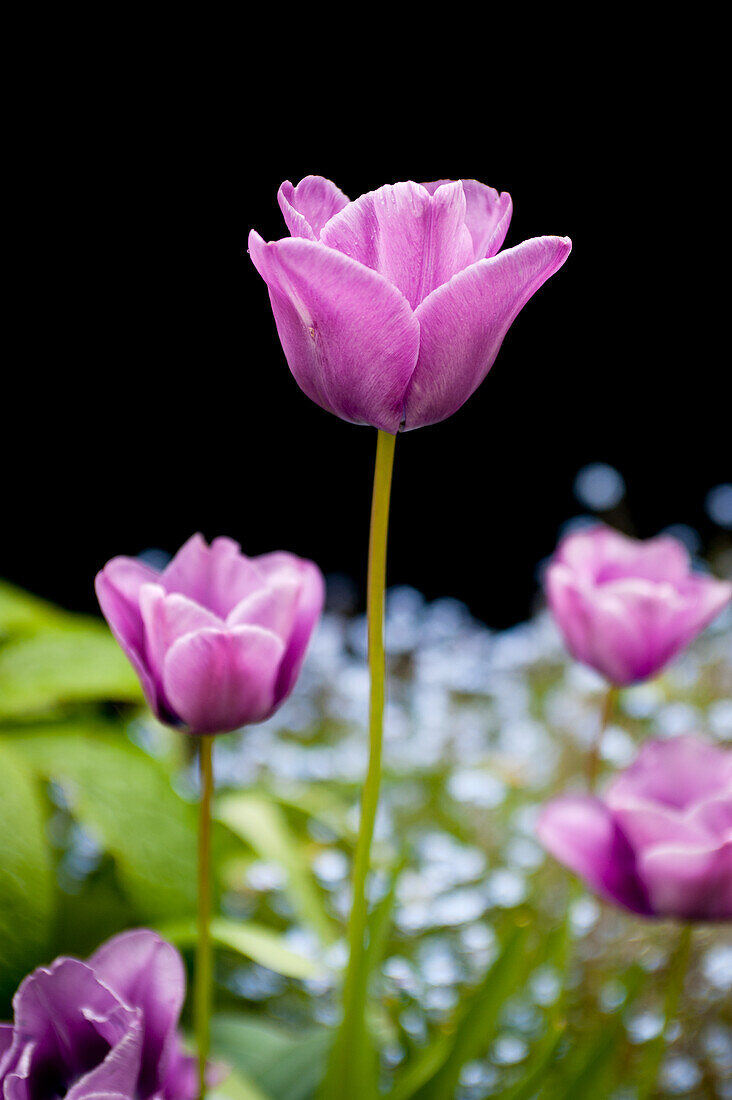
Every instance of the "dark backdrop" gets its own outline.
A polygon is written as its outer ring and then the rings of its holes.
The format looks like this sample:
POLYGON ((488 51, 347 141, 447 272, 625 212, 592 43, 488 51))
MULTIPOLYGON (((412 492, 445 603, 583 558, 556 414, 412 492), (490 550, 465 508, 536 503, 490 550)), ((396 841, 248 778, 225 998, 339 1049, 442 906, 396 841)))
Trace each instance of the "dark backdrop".
POLYGON ((46 103, 45 144, 18 210, 27 245, 14 290, 20 338, 6 371, 4 537, 0 574, 75 609, 93 609, 93 575, 111 555, 159 547, 172 552, 193 530, 234 535, 252 555, 281 546, 312 557, 328 572, 363 579, 375 431, 341 422, 309 403, 291 378, 277 339, 265 288, 245 253, 250 226, 269 239, 285 234, 275 197, 280 181, 313 172, 332 177, 352 198, 387 181, 470 176, 512 193, 515 212, 506 246, 545 232, 571 235, 575 248, 564 268, 544 286, 516 321, 485 384, 451 421, 402 436, 397 443, 389 580, 460 598, 493 625, 509 624, 528 614, 536 594, 536 564, 551 551, 563 523, 583 510, 571 491, 575 475, 587 462, 606 461, 620 470, 629 488, 621 521, 647 537, 672 522, 691 524, 707 546, 716 533, 703 508, 708 489, 731 478, 729 364, 716 350, 722 294, 711 275, 727 198, 716 143, 667 98, 661 115, 652 99, 597 98, 597 85, 541 90, 527 110, 497 111, 492 97, 450 108, 435 91, 432 107, 349 100, 337 117, 317 81, 291 87, 288 113, 262 89, 238 89, 235 82, 188 89, 157 85, 101 91, 98 100, 71 80, 61 106, 46 103))

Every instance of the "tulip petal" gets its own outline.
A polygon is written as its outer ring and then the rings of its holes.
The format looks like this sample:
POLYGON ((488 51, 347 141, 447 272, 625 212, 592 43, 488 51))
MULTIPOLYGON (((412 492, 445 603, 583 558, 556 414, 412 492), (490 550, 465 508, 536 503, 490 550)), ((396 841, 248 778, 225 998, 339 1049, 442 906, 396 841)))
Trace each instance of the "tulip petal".
POLYGON ((691 567, 687 548, 677 539, 666 535, 646 540, 632 538, 602 524, 598 524, 587 529, 569 534, 559 543, 554 560, 565 564, 580 577, 598 584, 629 577, 661 582, 676 582, 685 580, 691 567))
POLYGON ((0 1024, 0 1071, 2 1068, 2 1060, 12 1044, 13 1038, 13 1026, 8 1024, 0 1024))
MULTIPOLYGON (((465 223, 470 233, 473 244, 473 257, 475 261, 495 255, 500 249, 506 237, 512 214, 512 197, 506 192, 501 193, 473 179, 461 180, 466 200, 466 208, 465 223)), ((422 184, 432 195, 439 187, 452 181, 443 180, 422 184)))
POLYGON ((419 326, 404 296, 379 275, 342 254, 319 243, 298 239, 285 239, 267 244, 253 231, 249 239, 252 260, 268 286, 280 339, 290 368, 301 389, 320 406, 348 421, 368 424, 396 434, 402 418, 404 394, 417 359, 419 344, 419 326))
POLYGON ((322 612, 325 598, 325 586, 322 574, 312 562, 303 562, 299 599, 294 622, 282 660, 275 690, 275 696, 277 704, 281 703, 291 692, 301 669, 312 634, 322 612))
POLYGON ((683 811, 719 793, 725 792, 732 784, 732 752, 690 735, 664 740, 658 739, 647 741, 642 747, 635 761, 609 785, 605 798, 611 807, 640 799, 683 811))
POLYGON ((673 844, 661 845, 643 852, 639 857, 639 870, 647 887, 654 910, 658 915, 690 920, 732 920, 732 838, 717 845, 692 848, 673 844))
POLYGON ((161 584, 146 584, 140 591, 140 609, 145 632, 146 663, 154 682, 157 695, 157 712, 168 720, 177 721, 177 716, 165 693, 163 682, 163 668, 167 652, 178 638, 204 628, 223 629, 224 621, 194 601, 178 593, 167 594, 161 584))
POLYGON ((601 896, 641 915, 650 915, 651 911, 644 887, 637 873, 635 856, 626 838, 613 819, 612 815, 599 799, 589 796, 568 796, 553 800, 544 807, 537 825, 537 834, 541 842, 552 855, 582 878, 601 896))
POLYGON ((496 256, 473 264, 436 290, 420 304, 415 313, 420 326, 421 338, 419 357, 406 394, 406 430, 441 421, 456 411, 472 394, 490 370, 510 325, 523 307, 544 282, 562 266, 570 252, 571 244, 567 238, 543 237, 529 240, 496 256))
MULTIPOLYGON (((37 969, 21 983, 13 1002, 16 1035, 26 1044, 28 1036, 33 1036, 32 1047, 26 1047, 11 1075, 22 1081, 30 1080, 38 1063, 52 1066, 60 1076, 58 1086, 63 1087, 74 1081, 88 1083, 91 1091, 122 1091, 124 1095, 134 1095, 139 1074, 142 1037, 139 1013, 122 1002, 100 981, 89 967, 75 959, 60 958, 51 967, 37 969)), ((74 1089, 66 1095, 74 1100, 74 1089)))
POLYGON ((146 664, 144 630, 139 607, 139 594, 143 584, 159 582, 160 576, 156 571, 140 561, 125 557, 118 557, 111 560, 96 576, 95 588, 99 604, 112 633, 135 670, 149 704, 155 710, 157 706, 157 697, 154 681, 146 664))
POLYGON ((606 663, 614 662, 620 670, 611 678, 617 685, 624 685, 647 679, 661 669, 683 646, 678 625, 679 615, 684 613, 685 605, 677 587, 667 582, 658 583, 641 578, 627 578, 592 587, 587 594, 589 613, 597 640, 597 649, 604 651, 606 663))
POLYGON ((613 817, 620 827, 636 853, 661 843, 670 843, 688 846, 703 845, 708 843, 710 834, 700 821, 675 809, 653 802, 641 800, 625 800, 608 796, 606 802, 612 812, 613 817))
POLYGON ((292 628, 299 596, 299 578, 282 578, 271 582, 245 598, 234 608, 227 618, 226 625, 230 627, 247 624, 262 626, 276 634, 286 643, 292 628))
POLYGON ((290 694, 302 666, 310 639, 322 612, 325 600, 325 583, 322 573, 314 563, 285 552, 276 552, 255 558, 256 566, 268 579, 271 586, 296 579, 299 589, 298 601, 282 661, 275 693, 278 705, 290 694))
POLYGON ((677 649, 682 648, 708 626, 732 600, 732 583, 704 575, 697 574, 691 576, 687 582, 679 588, 685 602, 685 608, 676 621, 678 641, 677 649))
POLYGON ((322 229, 332 217, 349 204, 350 199, 331 181, 319 176, 310 175, 303 178, 295 188, 290 181, 285 181, 281 186, 278 193, 278 202, 288 228, 292 236, 318 241, 322 229))
POLYGON ((585 591, 578 585, 573 573, 560 561, 555 560, 548 567, 544 576, 544 584, 548 602, 555 620, 561 630, 571 654, 577 659, 598 668, 597 663, 590 658, 595 655, 592 646, 592 630, 585 591))
POLYGON ((322 243, 348 256, 380 274, 403 293, 413 309, 436 288, 443 284, 473 261, 473 242, 465 224, 466 202, 461 182, 455 181, 439 186, 433 196, 420 184, 408 182, 385 186, 362 196, 347 206, 327 224, 321 235, 322 243))
POLYGON ((732 781, 729 787, 720 793, 698 803, 688 815, 693 824, 709 836, 724 837, 732 840, 732 781))
POLYGON ((121 1039, 115 1043, 102 1062, 90 1071, 66 1093, 66 1100, 86 1100, 95 1094, 133 1096, 146 1094, 138 1092, 139 1071, 143 1041, 143 1027, 140 1013, 131 1021, 121 1039))
POLYGON ((201 534, 196 534, 189 539, 177 553, 158 579, 168 593, 178 593, 186 596, 224 620, 230 611, 247 595, 258 587, 261 582, 256 570, 248 558, 241 553, 241 547, 234 540, 224 537, 215 538, 209 546, 201 534))
POLYGON ((264 720, 272 709, 275 699, 275 687, 285 644, 273 633, 259 626, 241 626, 228 630, 204 629, 178 639, 167 653, 163 670, 165 692, 176 712, 193 733, 210 734, 229 731, 243 725, 264 720))
POLYGON ((165 1079, 168 1065, 177 1043, 177 1025, 185 997, 186 977, 182 960, 177 950, 147 928, 123 933, 110 940, 92 956, 88 964, 102 981, 129 1005, 142 1011, 144 1026, 144 1038, 141 1055, 141 1068, 138 1087, 142 1096, 154 1095, 165 1079))

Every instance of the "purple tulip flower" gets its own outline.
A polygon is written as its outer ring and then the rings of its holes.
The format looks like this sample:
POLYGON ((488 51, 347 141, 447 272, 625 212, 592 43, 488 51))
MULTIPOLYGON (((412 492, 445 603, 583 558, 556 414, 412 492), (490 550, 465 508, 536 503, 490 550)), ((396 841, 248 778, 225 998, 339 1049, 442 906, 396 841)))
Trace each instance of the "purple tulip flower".
POLYGON ((732 585, 692 571, 689 556, 684 546, 671 536, 642 541, 633 539, 601 525, 567 536, 558 547, 545 575, 545 588, 552 612, 573 657, 599 671, 611 684, 622 686, 641 681, 656 674, 709 624, 732 598, 732 585))
POLYGON ((732 921, 732 750, 714 746, 690 735, 664 741, 651 741, 644 746, 634 764, 612 782, 603 798, 586 795, 560 797, 545 805, 536 828, 541 842, 554 856, 587 882, 599 895, 624 908, 647 917, 672 918, 688 921, 732 921))
POLYGON ((392 434, 441 421, 458 410, 485 378, 515 317, 541 285, 562 266, 571 249, 570 239, 550 236, 531 239, 498 255, 513 212, 510 198, 474 180, 388 184, 351 202, 330 180, 310 175, 295 186, 285 181, 277 196, 291 237, 266 244, 256 232, 250 233, 249 246, 253 262, 267 284, 280 339, 292 373, 304 393, 323 408, 348 421, 369 424, 392 434))
POLYGON ((300 670, 309 640, 323 607, 324 581, 315 564, 281 551, 249 559, 243 555, 238 544, 227 538, 216 538, 209 547, 198 533, 189 540, 161 573, 137 559, 114 557, 96 577, 96 593, 111 629, 137 673, 149 704, 160 720, 198 734, 224 732, 268 718, 291 692, 300 670))
POLYGON ((177 1028, 185 993, 185 968, 177 951, 153 932, 142 929, 121 934, 107 942, 85 963, 73 958, 58 958, 51 966, 38 968, 23 981, 14 998, 14 1025, 0 1025, 0 1095, 7 1100, 137 1100, 195 1100, 198 1090, 196 1061, 184 1054, 177 1028))

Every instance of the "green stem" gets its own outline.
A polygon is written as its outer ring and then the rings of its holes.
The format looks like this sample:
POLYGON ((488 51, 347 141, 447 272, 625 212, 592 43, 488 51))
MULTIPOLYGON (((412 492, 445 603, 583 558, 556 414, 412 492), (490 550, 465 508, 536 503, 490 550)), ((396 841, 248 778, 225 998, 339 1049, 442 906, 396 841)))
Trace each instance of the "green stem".
POLYGON ((598 777, 600 757, 603 738, 617 705, 619 694, 619 688, 612 684, 606 693, 602 709, 600 725, 597 735, 588 755, 587 765, 588 787, 591 792, 595 789, 598 777))
POLYGON ((199 818, 198 861, 198 932, 196 958, 194 1003, 195 1029, 197 1041, 199 1074, 199 1100, 205 1100, 206 1092, 205 1076, 210 1046, 210 1025, 213 995, 212 947, 210 930, 212 902, 211 893, 211 807, 213 791, 213 736, 200 736, 199 741, 199 752, 201 791, 199 818))
POLYGON ((692 939, 692 924, 685 924, 682 928, 675 948, 669 961, 667 972, 667 982, 664 1003, 664 1023, 660 1034, 649 1043, 639 1074, 638 1100, 646 1100, 654 1095, 661 1062, 666 1046, 667 1031, 677 1014, 688 968, 692 939))
POLYGON ((337 1039, 328 1083, 332 1095, 347 1100, 353 1100, 368 1087, 367 1044, 365 1040, 365 1012, 368 976, 366 961, 366 934, 368 909, 367 886, 372 843, 380 789, 385 691, 384 617, 386 572, 386 551, 391 485, 396 436, 379 430, 378 436, 373 490, 369 550, 367 603, 368 619, 368 654, 370 677, 369 733, 370 752, 368 768, 362 796, 360 823, 353 868, 353 898, 348 935, 349 957, 345 981, 343 1018, 337 1039))

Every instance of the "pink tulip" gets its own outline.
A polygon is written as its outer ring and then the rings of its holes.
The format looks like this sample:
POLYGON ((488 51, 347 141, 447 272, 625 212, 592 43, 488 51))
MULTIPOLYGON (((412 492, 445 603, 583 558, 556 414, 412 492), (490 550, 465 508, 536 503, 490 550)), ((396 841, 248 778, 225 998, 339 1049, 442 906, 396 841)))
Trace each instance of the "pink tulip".
POLYGON ((546 572, 545 587, 552 612, 573 657, 601 673, 609 682, 620 687, 654 676, 710 623, 732 598, 732 585, 692 571, 688 552, 678 540, 666 536, 643 541, 633 539, 599 525, 564 538, 546 572))
POLYGON ((536 237, 498 255, 513 212, 510 198, 474 180, 388 184, 351 202, 330 180, 310 175, 295 186, 285 181, 278 197, 291 237, 266 244, 254 230, 249 239, 251 258, 268 287, 279 335, 290 369, 303 391, 316 403, 345 420, 372 425, 392 434, 441 421, 457 411, 485 378, 515 317, 541 285, 562 266, 572 247, 568 238, 536 237))
POLYGON ((243 555, 237 542, 217 537, 209 547, 199 533, 190 539, 161 573, 137 559, 114 557, 96 577, 96 589, 101 608, 114 634, 137 673, 150 707, 161 720, 200 735, 227 731, 268 718, 291 692, 304 659, 305 651, 323 605, 325 583, 315 564, 281 551, 250 559, 243 555))
POLYGON ((551 801, 543 810, 538 823, 538 835, 545 847, 600 895, 622 907, 645 916, 677 918, 688 921, 732 921, 732 751, 687 735, 667 741, 648 742, 633 765, 612 782, 603 798, 585 795, 567 796, 551 801))

